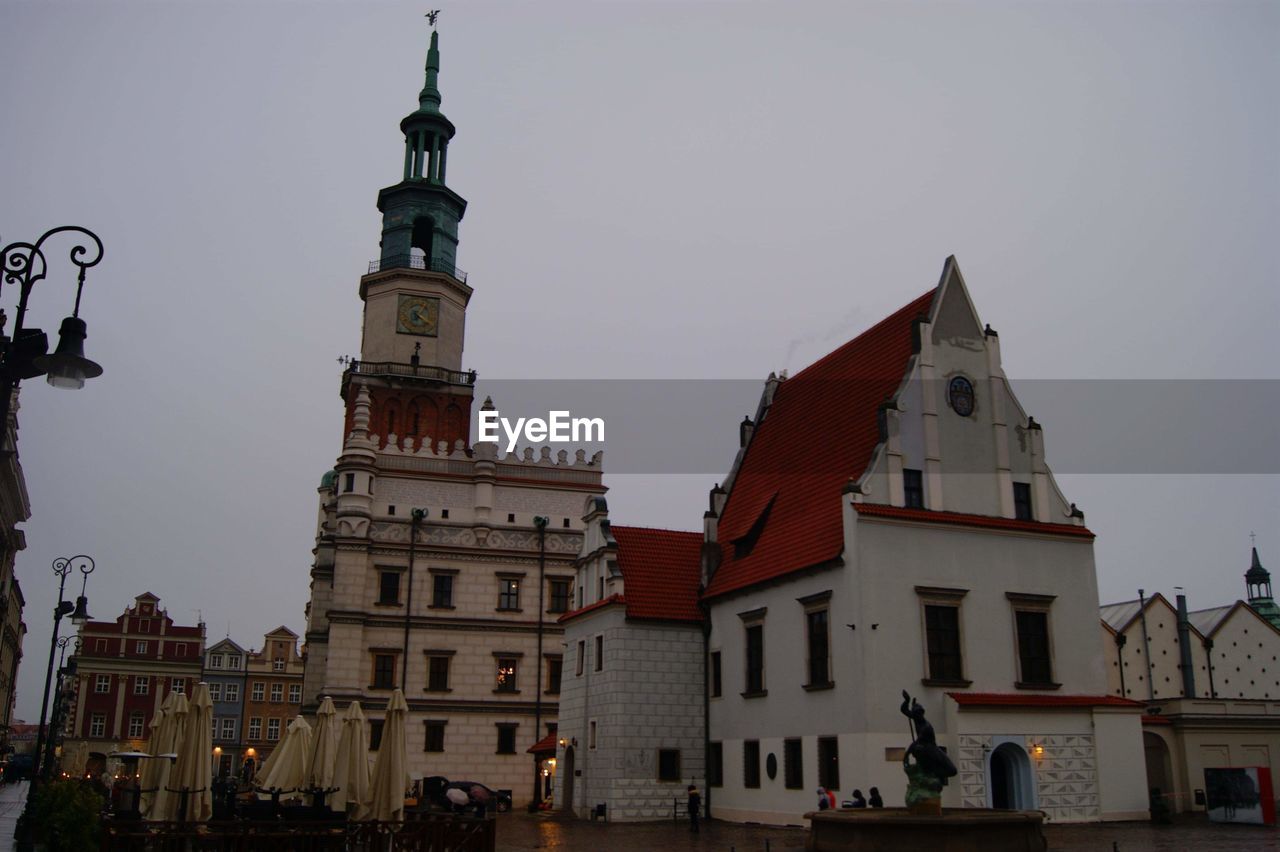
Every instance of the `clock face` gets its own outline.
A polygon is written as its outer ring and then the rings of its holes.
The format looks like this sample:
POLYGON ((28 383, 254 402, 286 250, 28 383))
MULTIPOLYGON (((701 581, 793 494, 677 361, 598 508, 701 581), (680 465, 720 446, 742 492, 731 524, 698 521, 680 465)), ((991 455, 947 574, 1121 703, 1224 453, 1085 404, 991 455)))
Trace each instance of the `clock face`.
POLYGON ((961 416, 967 417, 974 412, 975 398, 974 388, 970 380, 963 376, 955 376, 950 382, 948 388, 948 402, 955 412, 961 416))
POLYGON ((399 298, 397 316, 397 332, 422 336, 436 336, 439 317, 439 299, 435 297, 417 296, 401 294, 399 298))

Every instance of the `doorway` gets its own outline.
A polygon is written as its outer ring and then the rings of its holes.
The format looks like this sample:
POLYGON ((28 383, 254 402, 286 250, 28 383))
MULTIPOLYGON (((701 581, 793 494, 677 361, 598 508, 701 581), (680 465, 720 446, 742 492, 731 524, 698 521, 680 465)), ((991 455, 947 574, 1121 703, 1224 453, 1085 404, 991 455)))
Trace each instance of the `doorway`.
POLYGON ((1034 786, 1030 758, 1022 747, 1012 742, 1003 742, 990 753, 988 765, 988 781, 991 807, 997 809, 1024 810, 1034 809, 1035 803, 1034 786))
POLYGON ((575 755, 573 746, 569 745, 565 748, 564 763, 561 773, 563 794, 561 804, 561 810, 567 813, 574 813, 575 755))
POLYGON ((1170 754, 1168 746, 1162 737, 1149 731, 1144 731, 1143 736, 1148 793, 1152 796, 1158 795, 1166 802, 1172 804, 1176 803, 1170 754))

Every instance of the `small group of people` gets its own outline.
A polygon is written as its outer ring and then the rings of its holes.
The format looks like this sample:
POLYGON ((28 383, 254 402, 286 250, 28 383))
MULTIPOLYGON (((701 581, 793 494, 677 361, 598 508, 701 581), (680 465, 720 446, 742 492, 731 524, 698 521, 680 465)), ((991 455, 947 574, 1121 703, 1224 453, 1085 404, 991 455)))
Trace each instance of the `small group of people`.
MULTIPOLYGON (((852 799, 842 803, 841 806, 845 808, 884 808, 884 802, 877 787, 872 786, 869 791, 869 798, 864 798, 860 789, 853 789, 852 794, 852 799)), ((834 792, 823 787, 817 788, 818 810, 833 809, 837 807, 836 798, 834 792)))

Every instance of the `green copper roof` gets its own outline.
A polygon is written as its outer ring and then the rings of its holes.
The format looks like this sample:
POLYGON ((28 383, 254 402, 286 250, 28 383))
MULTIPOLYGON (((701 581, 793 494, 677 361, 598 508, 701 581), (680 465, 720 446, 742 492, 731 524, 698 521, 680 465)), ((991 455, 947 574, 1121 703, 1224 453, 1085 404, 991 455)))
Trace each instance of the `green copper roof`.
POLYGON ((322 476, 320 487, 331 489, 336 485, 338 471, 331 469, 322 476))
POLYGON ((1252 555, 1251 566, 1245 575, 1246 583, 1266 583, 1270 581, 1270 577, 1269 572, 1261 565, 1256 546, 1252 550, 1252 555))
POLYGON ((441 95, 438 88, 438 76, 440 65, 438 43, 438 32, 433 30, 427 55, 425 70, 425 84, 419 95, 420 106, 418 112, 425 113, 439 114, 439 109, 441 102, 441 95))

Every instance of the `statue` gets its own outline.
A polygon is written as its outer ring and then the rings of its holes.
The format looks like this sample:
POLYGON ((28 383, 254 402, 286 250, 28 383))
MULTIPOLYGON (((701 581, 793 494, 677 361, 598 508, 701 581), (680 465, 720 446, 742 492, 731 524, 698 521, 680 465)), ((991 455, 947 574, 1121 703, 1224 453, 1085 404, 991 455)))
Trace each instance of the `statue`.
POLYGON ((909 780, 905 802, 912 811, 941 813, 940 799, 942 787, 946 786, 947 779, 957 774, 956 768, 946 752, 937 745, 934 727, 926 720, 924 708, 904 690, 901 711, 908 718, 913 738, 903 757, 904 770, 909 780), (909 762, 914 757, 915 763, 909 762))

